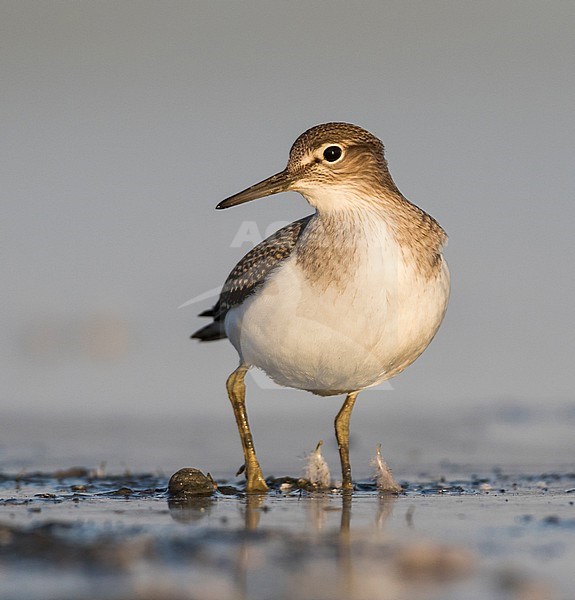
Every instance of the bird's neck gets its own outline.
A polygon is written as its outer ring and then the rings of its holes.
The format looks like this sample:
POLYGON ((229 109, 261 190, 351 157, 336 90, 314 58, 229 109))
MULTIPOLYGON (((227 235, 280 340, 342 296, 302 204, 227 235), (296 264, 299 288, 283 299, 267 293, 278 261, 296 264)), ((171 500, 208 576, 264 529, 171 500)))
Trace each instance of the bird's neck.
POLYGON ((377 249, 382 247, 388 260, 406 260, 416 265, 416 269, 424 277, 433 276, 440 267, 442 248, 448 238, 440 225, 429 215, 406 199, 396 190, 378 192, 377 196, 368 194, 355 194, 348 189, 345 194, 331 193, 331 204, 318 201, 316 213, 305 230, 296 249, 297 262, 312 276, 319 277, 319 271, 325 271, 327 258, 333 272, 351 272, 359 262, 382 254, 377 249))

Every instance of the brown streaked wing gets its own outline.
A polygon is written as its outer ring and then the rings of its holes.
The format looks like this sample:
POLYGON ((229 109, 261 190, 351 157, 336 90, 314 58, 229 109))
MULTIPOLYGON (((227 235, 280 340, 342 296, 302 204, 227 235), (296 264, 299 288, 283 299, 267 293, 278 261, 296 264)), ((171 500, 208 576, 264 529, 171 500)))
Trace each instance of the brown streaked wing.
POLYGON ((262 285, 269 273, 282 262, 289 257, 300 236, 313 215, 309 215, 279 230, 256 246, 242 258, 229 275, 224 284, 217 303, 213 308, 202 312, 199 316, 208 316, 213 317, 213 322, 194 333, 191 337, 203 341, 222 339, 226 337, 223 325, 224 317, 231 308, 240 304, 262 285))

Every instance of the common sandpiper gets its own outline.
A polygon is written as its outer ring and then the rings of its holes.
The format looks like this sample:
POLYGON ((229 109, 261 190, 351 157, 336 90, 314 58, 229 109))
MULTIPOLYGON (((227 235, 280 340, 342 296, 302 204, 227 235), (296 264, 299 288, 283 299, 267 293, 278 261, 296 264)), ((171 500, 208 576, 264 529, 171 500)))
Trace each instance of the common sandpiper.
POLYGON ((247 492, 265 492, 268 488, 257 458, 245 408, 245 375, 252 366, 261 369, 279 385, 305 390, 323 396, 345 394, 345 401, 334 421, 341 463, 343 491, 353 490, 349 452, 349 419, 359 392, 399 374, 423 352, 436 334, 446 311, 450 288, 449 271, 442 252, 448 237, 435 219, 406 199, 397 188, 389 172, 382 142, 369 132, 353 124, 331 122, 313 127, 298 137, 290 151, 286 169, 218 203, 219 210, 285 191, 298 191, 315 210, 312 214, 284 227, 249 251, 229 274, 215 307, 201 314, 214 320, 191 337, 204 341, 228 338, 239 354, 239 365, 226 382, 240 434, 245 462, 247 492))

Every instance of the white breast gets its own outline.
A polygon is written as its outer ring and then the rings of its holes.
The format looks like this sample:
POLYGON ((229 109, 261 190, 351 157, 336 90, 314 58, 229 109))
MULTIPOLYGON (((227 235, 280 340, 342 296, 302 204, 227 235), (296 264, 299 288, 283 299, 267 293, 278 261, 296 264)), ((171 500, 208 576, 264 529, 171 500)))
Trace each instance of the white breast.
MULTIPOLYGON (((377 384, 401 371, 417 358, 430 342, 437 330, 445 313, 449 292, 449 274, 445 262, 432 279, 422 276, 408 254, 404 255, 382 221, 366 230, 360 244, 349 250, 357 256, 352 269, 346 273, 345 286, 341 281, 334 284, 306 276, 293 254, 274 272, 256 293, 228 312, 225 321, 226 333, 244 363, 261 368, 280 385, 308 390, 321 395, 327 395, 360 390, 377 384)), ((324 260, 329 260, 329 247, 324 260)))

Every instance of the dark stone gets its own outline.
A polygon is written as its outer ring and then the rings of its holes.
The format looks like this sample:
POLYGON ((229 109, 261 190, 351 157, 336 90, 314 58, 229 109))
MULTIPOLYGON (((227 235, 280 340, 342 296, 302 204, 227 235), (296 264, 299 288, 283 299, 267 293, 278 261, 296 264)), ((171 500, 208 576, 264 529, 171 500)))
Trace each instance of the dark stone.
POLYGON ((171 477, 168 486, 168 490, 170 497, 178 497, 201 496, 212 495, 215 491, 217 486, 209 474, 206 476, 200 470, 193 468, 182 468, 171 477))

